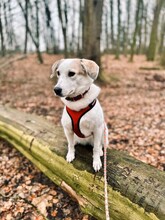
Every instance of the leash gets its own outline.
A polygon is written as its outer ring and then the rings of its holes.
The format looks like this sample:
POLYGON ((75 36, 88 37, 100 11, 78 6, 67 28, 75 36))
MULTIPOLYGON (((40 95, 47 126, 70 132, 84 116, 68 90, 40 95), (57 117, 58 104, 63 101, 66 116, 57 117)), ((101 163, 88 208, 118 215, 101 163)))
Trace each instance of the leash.
POLYGON ((105 204, 105 208, 106 220, 110 220, 109 210, 108 203, 108 197, 107 182, 107 136, 106 127, 104 124, 104 190, 105 204))

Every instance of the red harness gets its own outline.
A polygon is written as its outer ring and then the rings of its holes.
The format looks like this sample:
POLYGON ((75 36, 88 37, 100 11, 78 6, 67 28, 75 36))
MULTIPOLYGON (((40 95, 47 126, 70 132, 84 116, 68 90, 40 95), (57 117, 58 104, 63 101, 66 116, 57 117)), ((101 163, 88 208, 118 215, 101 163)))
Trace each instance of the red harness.
POLYGON ((66 108, 67 112, 71 119, 72 123, 72 128, 74 132, 77 136, 81 138, 85 138, 85 135, 81 133, 80 127, 79 126, 81 117, 84 115, 94 107, 96 103, 96 98, 93 102, 92 100, 92 104, 91 102, 86 108, 82 109, 79 111, 75 111, 71 109, 66 106, 66 108))

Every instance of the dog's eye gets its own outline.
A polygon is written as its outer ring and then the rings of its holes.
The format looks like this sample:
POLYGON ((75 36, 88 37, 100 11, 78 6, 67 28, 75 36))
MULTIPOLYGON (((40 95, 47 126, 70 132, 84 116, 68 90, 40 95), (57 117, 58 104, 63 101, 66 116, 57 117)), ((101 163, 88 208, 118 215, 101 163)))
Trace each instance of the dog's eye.
POLYGON ((69 77, 73 77, 75 74, 75 72, 70 71, 68 74, 69 77))
POLYGON ((58 70, 57 72, 57 76, 59 77, 60 76, 60 72, 58 70))

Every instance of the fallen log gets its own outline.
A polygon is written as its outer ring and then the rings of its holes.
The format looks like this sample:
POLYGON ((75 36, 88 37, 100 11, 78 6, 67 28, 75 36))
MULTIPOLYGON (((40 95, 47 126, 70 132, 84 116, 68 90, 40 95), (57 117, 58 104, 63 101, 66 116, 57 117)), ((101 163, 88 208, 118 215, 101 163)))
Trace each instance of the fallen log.
MULTIPOLYGON (((67 149, 67 145, 62 128, 55 125, 38 116, 25 113, 4 106, 0 106, 0 136, 14 146, 54 182, 70 194, 77 201, 84 212, 90 214, 96 218, 101 220, 105 220, 104 201, 104 188, 103 169, 95 175, 92 168, 92 151, 91 147, 76 146, 76 158, 74 162, 70 164, 66 162, 65 157, 67 149)), ((165 173, 154 168, 137 160, 123 152, 108 149, 107 156, 108 187, 110 215, 112 220, 154 220, 158 219, 163 220, 165 219, 165 173)))

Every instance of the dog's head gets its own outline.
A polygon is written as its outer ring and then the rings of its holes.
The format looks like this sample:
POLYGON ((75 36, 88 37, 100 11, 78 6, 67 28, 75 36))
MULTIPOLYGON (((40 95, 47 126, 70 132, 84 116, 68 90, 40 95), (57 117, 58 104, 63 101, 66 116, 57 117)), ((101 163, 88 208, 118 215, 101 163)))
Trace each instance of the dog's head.
POLYGON ((74 97, 78 95, 83 93, 90 88, 90 86, 97 77, 99 72, 99 66, 93 61, 85 59, 80 59, 74 58, 76 59, 62 59, 58 61, 55 62, 52 67, 52 73, 50 77, 52 78, 56 75, 57 75, 58 81, 54 88, 54 90, 55 94, 61 97, 74 97))

